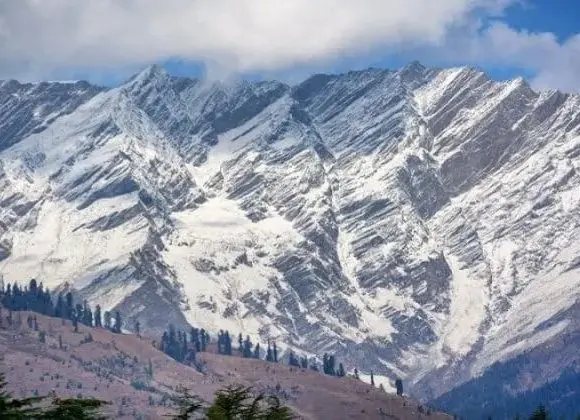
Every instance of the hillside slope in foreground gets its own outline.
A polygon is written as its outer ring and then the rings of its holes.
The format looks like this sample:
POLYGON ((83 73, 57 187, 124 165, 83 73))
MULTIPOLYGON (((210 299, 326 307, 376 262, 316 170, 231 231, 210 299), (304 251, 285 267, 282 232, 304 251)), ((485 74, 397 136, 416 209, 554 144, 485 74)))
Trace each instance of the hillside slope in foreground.
POLYGON ((104 328, 90 328, 80 324, 76 333, 70 322, 29 312, 14 312, 12 325, 8 324, 5 316, 0 327, 0 370, 5 374, 10 390, 16 398, 34 395, 46 395, 53 391, 60 397, 95 397, 112 402, 103 413, 113 418, 138 418, 157 419, 176 412, 170 398, 181 386, 209 402, 216 390, 231 384, 242 384, 266 393, 278 395, 284 403, 289 406, 300 419, 369 419, 373 418, 408 419, 449 419, 445 414, 429 413, 427 409, 406 398, 386 393, 352 377, 337 378, 285 365, 231 356, 224 356, 209 352, 198 353, 197 358, 204 366, 201 373, 195 368, 178 363, 157 349, 154 341, 149 338, 126 334, 114 334, 104 328), (38 330, 29 328, 26 321, 29 315, 37 316, 38 330), (147 373, 151 365, 152 375, 147 373))

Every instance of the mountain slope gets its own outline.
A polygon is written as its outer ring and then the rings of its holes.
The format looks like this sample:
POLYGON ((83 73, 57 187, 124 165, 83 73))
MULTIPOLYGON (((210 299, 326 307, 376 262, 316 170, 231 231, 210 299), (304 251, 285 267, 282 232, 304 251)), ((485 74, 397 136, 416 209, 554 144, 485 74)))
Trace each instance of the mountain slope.
MULTIPOLYGON (((107 309, 121 309, 129 320, 139 319, 143 327, 160 331, 168 322, 244 332, 264 341, 271 337, 283 344, 315 355, 329 350, 361 371, 404 377, 418 395, 435 397, 454 385, 478 375, 496 361, 508 359, 577 329, 566 311, 579 300, 580 200, 580 97, 556 92, 534 92, 522 79, 499 83, 470 68, 432 69, 413 63, 396 71, 368 70, 338 75, 317 75, 293 87, 277 82, 213 83, 174 77, 152 66, 115 89, 77 88, 73 100, 63 94, 60 113, 40 131, 25 126, 2 130, 0 157, 0 270, 8 282, 36 277, 50 287, 70 287, 107 309)), ((18 94, 24 110, 56 99, 32 94, 28 90, 18 94)), ((55 83, 47 91, 66 89, 55 83)))
POLYGON ((196 355, 201 371, 194 367, 178 363, 156 348, 153 341, 147 337, 125 334, 114 334, 104 328, 89 328, 81 324, 76 334, 70 322, 29 312, 15 312, 13 316, 13 323, 8 325, 5 318, 0 328, 0 348, 2 352, 2 369, 13 395, 17 398, 54 393, 59 397, 92 397, 106 400, 112 404, 104 407, 103 412, 109 419, 130 418, 162 419, 177 413, 179 408, 170 400, 182 386, 187 388, 190 393, 199 397, 209 406, 216 391, 232 384, 239 384, 253 388, 257 392, 276 396, 297 415, 304 419, 334 418, 339 419, 365 419, 382 418, 386 415, 402 419, 450 419, 447 415, 429 410, 408 398, 386 393, 352 377, 329 377, 320 373, 284 365, 233 356, 224 356, 210 352, 200 352, 196 355), (30 314, 36 317, 39 332, 29 328, 24 321, 30 314), (41 331, 44 336, 44 343, 39 340, 41 331))

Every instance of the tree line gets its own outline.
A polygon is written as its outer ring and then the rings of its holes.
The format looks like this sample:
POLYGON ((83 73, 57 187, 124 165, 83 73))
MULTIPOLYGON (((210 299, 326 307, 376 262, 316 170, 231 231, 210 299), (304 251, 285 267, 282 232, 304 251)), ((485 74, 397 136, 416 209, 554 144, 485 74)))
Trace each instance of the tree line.
MULTIPOLYGON (((123 322, 121 314, 118 310, 113 314, 108 311, 102 312, 100 305, 96 305, 94 311, 86 300, 82 303, 75 303, 71 292, 59 293, 55 303, 49 289, 43 287, 42 283, 38 284, 36 280, 32 278, 27 287, 22 287, 15 283, 0 287, 0 304, 9 311, 6 321, 12 324, 12 311, 30 311, 53 317, 71 321, 76 332, 80 323, 89 327, 103 327, 115 333, 121 333, 123 322)), ((3 322, 2 316, 0 316, 0 322, 3 322)))
MULTIPOLYGON (((12 311, 30 311, 71 321, 74 328, 78 333, 78 323, 91 327, 105 328, 114 333, 122 333, 123 319, 121 312, 102 311, 100 304, 93 307, 85 300, 81 303, 75 302, 71 292, 59 293, 54 300, 49 289, 32 279, 25 288, 16 283, 0 286, 0 304, 9 311, 6 321, 12 324, 12 311)), ((199 367, 196 362, 196 353, 206 351, 211 341, 210 334, 205 329, 193 327, 187 332, 176 329, 172 324, 161 336, 159 349, 176 361, 199 367)), ((268 341, 266 350, 262 350, 259 343, 253 344, 249 336, 243 337, 242 332, 237 335, 237 347, 233 343, 232 336, 228 330, 220 330, 216 336, 217 354, 264 360, 273 363, 280 363, 278 347, 275 341, 268 341)), ((335 355, 324 353, 322 360, 322 373, 329 376, 343 377, 347 374, 342 362, 337 362, 335 355)), ((299 368, 319 372, 320 370, 315 359, 310 360, 305 356, 298 356, 291 350, 288 356, 288 365, 299 368)), ((133 327, 135 334, 140 335, 140 324, 137 320, 133 327)), ((30 317, 27 321, 32 329, 36 324, 35 317, 30 317)), ((397 393, 402 395, 402 383, 397 378, 397 393)), ((375 385, 372 371, 371 373, 371 385, 375 385)), ((0 326, 4 318, 0 312, 0 326)), ((355 368, 355 376, 358 380, 358 372, 355 368)))
MULTIPOLYGON (((174 325, 170 324, 167 331, 162 332, 159 349, 177 361, 187 364, 195 364, 197 353, 206 351, 208 345, 211 341, 209 333, 202 328, 191 327, 189 333, 176 329, 174 325)), ((237 335, 237 349, 233 343, 232 336, 228 330, 220 330, 217 335, 216 350, 218 354, 252 359, 263 360, 274 363, 280 363, 278 348, 275 341, 268 341, 266 350, 262 351, 259 343, 253 344, 249 336, 243 337, 242 332, 237 335)), ((335 355, 325 353, 323 357, 322 372, 327 375, 341 377, 345 376, 346 372, 342 363, 337 364, 335 355)), ((291 350, 288 355, 288 365, 299 368, 320 372, 315 360, 309 361, 306 356, 297 356, 291 350)))

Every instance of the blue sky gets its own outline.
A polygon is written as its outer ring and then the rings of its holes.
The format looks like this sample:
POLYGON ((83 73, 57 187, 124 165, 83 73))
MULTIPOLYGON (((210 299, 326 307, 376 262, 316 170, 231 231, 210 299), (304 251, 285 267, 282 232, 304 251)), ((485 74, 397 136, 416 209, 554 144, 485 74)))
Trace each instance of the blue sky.
POLYGON ((573 0, 367 0, 279 0, 108 0, 62 0, 50 2, 0 0, 0 77, 32 80, 83 79, 113 86, 151 63, 162 64, 170 73, 183 76, 222 78, 228 77, 275 78, 296 82, 315 72, 340 72, 368 67, 396 68, 417 59, 428 66, 472 65, 482 68, 498 80, 524 75, 536 88, 557 88, 567 91, 580 91, 580 2, 573 0))

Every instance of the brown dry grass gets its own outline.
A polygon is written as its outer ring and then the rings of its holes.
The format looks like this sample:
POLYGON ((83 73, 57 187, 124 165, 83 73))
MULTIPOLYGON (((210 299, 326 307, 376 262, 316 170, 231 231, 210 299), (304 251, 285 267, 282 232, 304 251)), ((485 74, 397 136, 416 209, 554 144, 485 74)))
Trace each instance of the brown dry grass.
MULTIPOLYGON (((101 328, 89 328, 79 324, 79 332, 75 333, 70 323, 54 318, 37 315, 39 331, 46 331, 46 343, 40 343, 38 333, 26 325, 27 312, 20 312, 21 324, 8 327, 5 319, 0 329, 0 352, 2 359, 0 368, 6 375, 11 390, 16 397, 29 396, 36 392, 42 396, 54 391, 58 396, 82 396, 99 398, 112 402, 105 413, 113 418, 136 418, 155 419, 176 411, 168 399, 181 385, 205 400, 210 402, 215 391, 227 385, 236 383, 252 386, 257 390, 278 394, 286 405, 290 406, 301 419, 450 419, 446 415, 435 413, 420 413, 416 402, 385 393, 353 378, 333 378, 311 371, 263 361, 224 356, 212 353, 199 353, 197 358, 207 365, 203 374, 194 368, 178 363, 155 348, 151 339, 132 335, 118 335, 101 328), (153 367, 153 377, 150 381, 144 372, 150 360, 153 367), (135 380, 150 386, 149 390, 135 389, 135 380), (92 334, 93 342, 82 343, 88 333, 92 334), (59 336, 61 336, 64 349, 59 348, 59 336)), ((16 322, 18 317, 16 312, 13 317, 16 322)))

